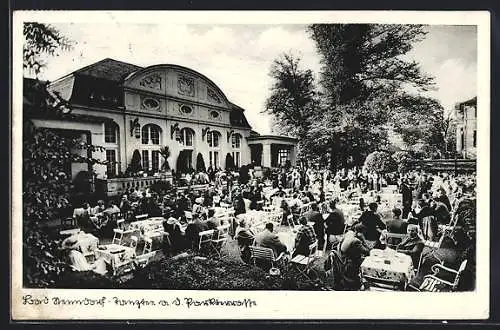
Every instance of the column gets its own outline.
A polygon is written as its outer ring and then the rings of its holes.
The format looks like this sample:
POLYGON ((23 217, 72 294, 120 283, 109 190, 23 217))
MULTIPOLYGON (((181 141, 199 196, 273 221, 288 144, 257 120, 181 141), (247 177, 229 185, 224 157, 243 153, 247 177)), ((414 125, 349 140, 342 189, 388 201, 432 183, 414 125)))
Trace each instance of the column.
POLYGON ((262 158, 262 166, 267 167, 271 167, 271 146, 269 143, 265 143, 264 145, 263 143, 262 158))
POLYGON ((296 166, 296 147, 292 145, 290 147, 290 162, 292 166, 296 166))

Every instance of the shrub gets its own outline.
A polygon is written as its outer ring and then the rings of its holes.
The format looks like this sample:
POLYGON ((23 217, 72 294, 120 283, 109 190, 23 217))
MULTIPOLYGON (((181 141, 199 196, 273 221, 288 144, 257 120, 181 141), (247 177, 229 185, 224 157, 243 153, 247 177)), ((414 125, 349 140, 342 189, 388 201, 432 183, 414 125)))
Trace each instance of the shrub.
POLYGON ((396 164, 393 158, 387 152, 381 151, 376 151, 371 153, 366 157, 364 165, 367 170, 383 174, 383 173, 387 173, 392 172, 396 169, 396 164))
POLYGON ((407 151, 397 151, 392 154, 392 157, 396 164, 398 172, 405 172, 409 170, 410 168, 412 158, 409 152, 407 151))

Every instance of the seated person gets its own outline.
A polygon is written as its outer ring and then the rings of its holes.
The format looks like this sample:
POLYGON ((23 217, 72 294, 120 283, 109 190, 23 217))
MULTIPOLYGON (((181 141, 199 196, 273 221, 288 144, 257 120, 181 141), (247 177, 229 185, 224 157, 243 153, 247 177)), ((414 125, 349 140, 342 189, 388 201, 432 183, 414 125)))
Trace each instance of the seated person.
POLYGON ((208 210, 208 218, 206 222, 208 229, 217 229, 217 227, 221 226, 221 222, 218 218, 214 217, 215 213, 215 210, 212 208, 208 210))
POLYGON ((311 206, 311 210, 305 213, 304 216, 307 220, 307 222, 311 222, 314 223, 313 228, 315 232, 318 239, 318 248, 322 250, 325 239, 324 240, 325 233, 325 224, 324 226, 325 221, 322 215, 319 211, 318 203, 314 202, 313 202, 311 206))
POLYGON ((112 202, 109 202, 109 203, 108 207, 102 212, 108 215, 112 215, 115 214, 120 213, 120 209, 112 202))
POLYGON ((406 234, 407 232, 407 223, 401 219, 401 215, 402 213, 401 209, 395 207, 392 211, 392 215, 393 215, 392 219, 391 219, 386 222, 387 230, 388 232, 393 233, 402 234, 406 234))
POLYGON ((255 237, 254 233, 247 226, 246 219, 241 219, 235 232, 235 237, 234 237, 237 242, 240 249, 241 256, 242 260, 246 263, 250 263, 250 251, 248 247, 253 244, 255 237))
POLYGON ((325 220, 327 238, 329 243, 333 243, 334 244, 340 242, 341 236, 344 232, 345 226, 345 218, 343 212, 336 206, 337 200, 335 199, 330 202, 330 208, 331 210, 328 216, 325 220))
POLYGON ((366 229, 364 225, 359 223, 346 233, 339 246, 340 252, 345 259, 345 271, 344 278, 347 290, 357 290, 361 287, 360 268, 362 262, 365 256, 369 255, 370 249, 367 244, 364 235, 366 229))
POLYGON ((266 223, 265 230, 259 233, 255 237, 255 245, 262 247, 271 248, 274 252, 275 257, 277 257, 283 252, 287 252, 286 246, 279 240, 278 235, 273 232, 274 227, 272 223, 266 223))
POLYGON ((105 208, 105 204, 103 200, 99 200, 97 203, 97 206, 92 209, 92 211, 91 215, 94 215, 99 214, 104 212, 105 208))
POLYGON ((369 209, 362 214, 359 220, 364 226, 366 231, 364 234, 366 240, 374 242, 378 241, 382 230, 386 229, 386 225, 382 221, 380 217, 377 213, 378 203, 373 202, 368 205, 369 209))
POLYGON ((170 249, 173 251, 181 251, 184 247, 184 237, 180 223, 177 219, 173 217, 169 217, 167 221, 163 222, 164 231, 168 234, 168 240, 165 240, 165 249, 170 249))
POLYGON ((191 247, 197 247, 199 242, 199 233, 205 231, 209 229, 207 223, 201 219, 199 215, 195 213, 189 215, 193 218, 188 218, 188 224, 185 231, 185 236, 186 242, 190 244, 191 247))
POLYGON ((97 259, 93 264, 89 264, 83 253, 81 252, 81 248, 79 244, 77 235, 73 235, 63 240, 61 244, 61 249, 65 251, 68 263, 73 271, 93 271, 100 274, 104 274, 107 273, 107 265, 104 259, 102 258, 97 259))
POLYGON ((418 234, 418 229, 419 229, 418 225, 408 225, 408 234, 399 245, 397 251, 409 255, 412 259, 414 267, 418 265, 420 257, 424 247, 424 242, 418 234))
POLYGON ((437 224, 447 225, 450 221, 451 217, 451 215, 448 208, 444 203, 440 201, 438 197, 436 197, 430 200, 430 207, 431 207, 434 213, 435 219, 436 217, 437 224))
POLYGON ((309 245, 313 244, 317 239, 315 232, 312 226, 307 223, 307 219, 303 216, 298 219, 301 226, 298 230, 297 234, 295 238, 295 249, 292 255, 293 258, 297 255, 303 255, 308 256, 310 253, 309 249, 309 245))

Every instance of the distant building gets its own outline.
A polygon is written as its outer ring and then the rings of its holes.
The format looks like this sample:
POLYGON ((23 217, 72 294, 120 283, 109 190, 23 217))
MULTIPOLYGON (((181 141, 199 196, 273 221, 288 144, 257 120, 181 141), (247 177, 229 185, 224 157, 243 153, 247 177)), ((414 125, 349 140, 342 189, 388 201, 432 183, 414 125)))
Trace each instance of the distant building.
POLYGON ((475 159, 477 152, 477 97, 472 98, 472 99, 456 104, 455 109, 455 116, 457 125, 456 128, 456 142, 457 152, 461 154, 464 158, 471 159, 475 159))
MULTIPOLYGON (((155 173, 162 169, 163 160, 159 151, 164 145, 169 147, 171 155, 168 159, 170 167, 180 174, 190 168, 196 169, 197 159, 202 158, 206 167, 210 166, 225 169, 228 164, 233 164, 237 167, 251 163, 268 167, 279 166, 287 161, 294 165, 297 140, 288 137, 261 135, 253 131, 245 116, 244 109, 229 101, 225 94, 212 80, 200 73, 185 67, 169 64, 153 65, 145 68, 108 58, 73 72, 50 83, 47 89, 70 103, 71 115, 64 120, 41 113, 31 115, 36 126, 58 130, 105 148, 104 152, 95 151, 92 157, 108 161, 106 165, 94 165, 92 169, 101 180, 123 175, 131 162, 133 154, 139 154, 142 167, 146 172, 155 173)), ((73 178, 80 172, 91 170, 86 164, 74 164, 71 171, 73 178)), ((25 101, 33 81, 25 77, 24 84, 25 101)))

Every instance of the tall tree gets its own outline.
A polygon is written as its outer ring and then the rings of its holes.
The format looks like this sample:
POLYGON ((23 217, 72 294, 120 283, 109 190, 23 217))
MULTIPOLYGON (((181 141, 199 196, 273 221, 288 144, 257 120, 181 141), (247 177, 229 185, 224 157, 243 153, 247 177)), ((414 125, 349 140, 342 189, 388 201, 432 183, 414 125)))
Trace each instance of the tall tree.
POLYGON ((385 148, 387 136, 387 125, 393 109, 398 107, 398 97, 407 89, 424 92, 433 86, 433 80, 421 72, 419 65, 414 61, 410 61, 404 57, 412 48, 414 43, 422 39, 425 34, 423 26, 417 25, 336 24, 315 24, 307 27, 321 57, 322 66, 320 83, 324 96, 322 104, 323 111, 315 119, 315 124, 309 137, 310 144, 321 141, 322 145, 317 147, 323 152, 329 151, 332 168, 339 164, 348 165, 348 159, 359 158, 353 162, 360 166, 366 153, 385 148))
POLYGON ((273 84, 271 90, 271 94, 266 101, 266 107, 264 112, 269 113, 274 117, 274 122, 279 126, 278 130, 284 131, 288 131, 289 135, 294 135, 303 141, 312 122, 314 113, 318 105, 317 94, 314 87, 314 80, 312 71, 308 69, 302 69, 300 66, 300 59, 290 54, 282 54, 279 58, 275 59, 271 67, 269 75, 273 80, 273 84))

